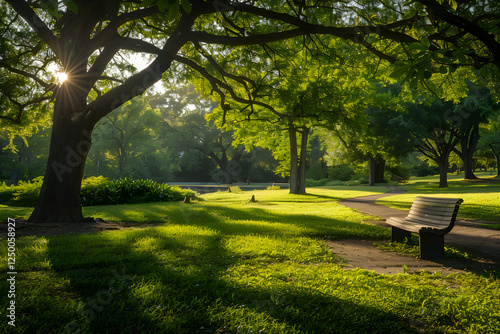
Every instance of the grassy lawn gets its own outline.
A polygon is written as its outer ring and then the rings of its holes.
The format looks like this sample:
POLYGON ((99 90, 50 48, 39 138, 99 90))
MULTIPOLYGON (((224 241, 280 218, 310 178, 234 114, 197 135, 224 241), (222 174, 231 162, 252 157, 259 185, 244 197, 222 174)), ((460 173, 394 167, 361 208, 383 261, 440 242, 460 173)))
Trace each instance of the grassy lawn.
MULTIPOLYGON (((496 222, 500 222, 500 182, 496 183, 483 183, 463 181, 463 175, 449 175, 449 188, 438 188, 439 176, 432 176, 421 178, 414 178, 406 185, 400 187, 408 191, 405 194, 392 196, 378 200, 376 204, 386 205, 393 208, 409 210, 415 197, 421 195, 439 197, 443 197, 462 198, 464 201, 459 208, 458 218, 476 219, 496 222)), ((482 177, 492 177, 489 175, 480 175, 482 177)), ((491 225, 488 227, 496 227, 491 225)))
MULTIPOLYGON (((309 196, 288 195, 287 190, 205 194, 202 201, 193 204, 163 203, 94 207, 85 208, 85 214, 113 221, 139 222, 149 224, 147 228, 55 237, 17 237, 16 320, 16 333, 412 333, 433 332, 496 333, 500 331, 500 280, 491 275, 459 274, 445 276, 427 273, 387 276, 363 270, 345 271, 339 266, 340 260, 329 252, 324 239, 355 238, 372 239, 389 238, 389 230, 363 223, 365 217, 337 204, 338 199, 374 194, 386 189, 363 187, 308 188, 309 196), (248 203, 252 193, 256 195, 257 203, 248 203)), ((0 313, 4 320, 8 300, 3 293, 0 313)), ((2 255, 2 271, 7 272, 6 250, 2 255)), ((8 333, 11 328, 2 320, 1 330, 8 333)), ((9 287, 4 279, 0 284, 4 293, 9 287)), ((7 249, 7 240, 1 240, 1 248, 7 249)))

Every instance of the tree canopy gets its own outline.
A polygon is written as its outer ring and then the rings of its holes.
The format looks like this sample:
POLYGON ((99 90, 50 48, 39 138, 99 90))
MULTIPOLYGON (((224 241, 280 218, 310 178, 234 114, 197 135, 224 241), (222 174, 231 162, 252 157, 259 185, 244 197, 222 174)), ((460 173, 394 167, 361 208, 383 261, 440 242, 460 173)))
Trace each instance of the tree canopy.
POLYGON ((234 62, 247 65, 250 72, 254 63, 264 62, 280 49, 273 49, 273 42, 295 38, 307 45, 322 45, 324 37, 341 38, 351 45, 360 45, 384 62, 395 64, 394 77, 402 77, 414 87, 433 76, 452 75, 457 67, 465 66, 477 68, 493 84, 498 76, 500 62, 499 25, 499 4, 491 1, 430 0, 382 2, 368 0, 350 1, 323 1, 319 4, 308 0, 243 2, 220 0, 147 0, 143 1, 53 0, 28 1, 24 0, 7 0, 0 4, 1 21, 0 44, 2 55, 0 62, 1 122, 32 126, 52 112, 52 134, 46 173, 39 201, 31 217, 31 221, 82 221, 79 193, 84 166, 91 144, 91 133, 96 123, 111 112, 133 98, 142 94, 163 77, 174 84, 182 75, 177 63, 199 73, 219 96, 225 112, 230 112, 231 100, 274 109, 254 94, 258 83, 250 81, 241 73, 227 71, 234 62), (137 69, 125 59, 132 53, 153 55, 145 69, 137 69), (233 49, 248 49, 248 56, 244 59, 231 59, 233 49), (251 49, 258 44, 268 51, 265 59, 251 49), (68 79, 58 83, 56 72, 64 73, 68 79))

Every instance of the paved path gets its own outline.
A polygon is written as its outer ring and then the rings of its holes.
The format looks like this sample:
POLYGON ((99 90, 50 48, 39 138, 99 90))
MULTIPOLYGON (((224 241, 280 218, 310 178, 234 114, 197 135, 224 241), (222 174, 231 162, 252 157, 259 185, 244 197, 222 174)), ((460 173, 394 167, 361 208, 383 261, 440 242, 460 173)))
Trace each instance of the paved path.
MULTIPOLYGON (((455 226, 449 234, 445 235, 445 243, 449 244, 466 251, 474 255, 483 257, 492 261, 498 265, 498 270, 500 270, 500 230, 495 230, 477 227, 477 222, 467 221, 461 219, 457 219, 455 226)), ((348 207, 353 208, 365 213, 377 216, 386 219, 390 217, 405 217, 409 211, 394 209, 375 204, 376 200, 383 197, 404 193, 403 189, 396 187, 389 187, 391 191, 387 193, 360 197, 341 201, 338 203, 348 207)), ((389 226, 382 222, 381 225, 389 226)), ((460 210, 458 216, 460 218, 460 210)))

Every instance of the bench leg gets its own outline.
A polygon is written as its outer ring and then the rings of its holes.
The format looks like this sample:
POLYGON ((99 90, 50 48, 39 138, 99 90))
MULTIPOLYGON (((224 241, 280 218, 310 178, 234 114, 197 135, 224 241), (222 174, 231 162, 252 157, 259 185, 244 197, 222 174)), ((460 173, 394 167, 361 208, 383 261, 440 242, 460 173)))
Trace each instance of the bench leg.
POLYGON ((428 233, 419 233, 419 240, 420 258, 425 259, 436 259, 444 257, 444 235, 440 235, 428 233))
POLYGON ((411 239, 411 232, 397 228, 397 227, 392 226, 391 241, 392 242, 399 242, 403 243, 405 240, 406 238, 409 242, 411 239))

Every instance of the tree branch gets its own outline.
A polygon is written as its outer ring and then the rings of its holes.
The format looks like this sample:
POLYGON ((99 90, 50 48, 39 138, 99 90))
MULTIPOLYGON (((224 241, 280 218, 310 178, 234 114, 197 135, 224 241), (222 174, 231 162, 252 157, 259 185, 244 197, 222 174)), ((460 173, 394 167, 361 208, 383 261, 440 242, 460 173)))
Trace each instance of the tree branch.
POLYGON ((495 60, 496 65, 500 67, 500 43, 497 42, 495 36, 482 29, 477 25, 471 22, 466 19, 454 14, 448 10, 447 10, 435 0, 416 0, 429 8, 432 12, 442 20, 451 24, 457 27, 466 31, 477 38, 483 43, 485 44, 492 54, 495 60))
POLYGON ((214 77, 209 74, 207 70, 193 61, 189 59, 179 56, 177 56, 173 59, 188 66, 192 68, 198 72, 209 81, 215 91, 220 95, 223 100, 221 103, 224 109, 225 94, 221 91, 219 87, 221 87, 228 91, 232 99, 240 103, 247 104, 252 104, 260 106, 265 108, 269 110, 273 113, 280 117, 286 118, 290 116, 288 116, 279 112, 269 105, 265 103, 258 101, 245 99, 238 96, 230 86, 219 79, 214 77))
POLYGON ((51 49, 58 58, 61 59, 61 51, 58 39, 40 18, 33 10, 30 6, 28 2, 21 0, 6 0, 14 9, 31 27, 37 34, 51 49))
POLYGON ((39 78, 35 75, 22 70, 17 69, 4 62, 0 62, 0 67, 2 67, 8 70, 9 72, 21 75, 22 76, 29 78, 33 80, 39 84, 47 90, 53 90, 53 85, 47 83, 39 78))

